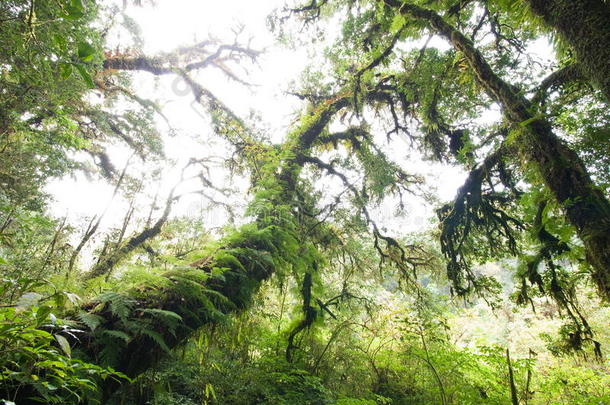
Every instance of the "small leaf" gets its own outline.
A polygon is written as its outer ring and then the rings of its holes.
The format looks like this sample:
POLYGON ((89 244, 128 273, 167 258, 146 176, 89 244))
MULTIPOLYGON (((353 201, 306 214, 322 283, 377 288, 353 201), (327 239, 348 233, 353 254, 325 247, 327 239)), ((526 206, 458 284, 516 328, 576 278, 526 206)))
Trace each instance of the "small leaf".
POLYGON ((57 387, 54 385, 45 381, 41 384, 46 388, 51 391, 53 391, 57 390, 57 387))
POLYGON ((65 80, 69 78, 71 76, 72 72, 72 65, 63 63, 59 65, 59 71, 61 79, 65 80))
POLYGON ((18 300, 15 307, 19 310, 24 310, 33 306, 37 304, 43 297, 41 294, 33 292, 29 292, 22 295, 18 300))
POLYGON ((74 19, 78 19, 84 16, 84 7, 81 0, 69 0, 67 6, 66 4, 65 9, 67 13, 66 18, 74 20, 74 19))
POLYGON ((83 65, 75 64, 74 65, 85 82, 89 88, 94 88, 96 87, 94 82, 90 75, 87 71, 85 67, 83 65))
POLYGON ((394 33, 399 31, 404 25, 406 21, 405 17, 401 14, 397 14, 394 18, 391 24, 390 31, 390 32, 394 33))
POLYGON ((66 338, 62 336, 57 334, 58 335, 54 335, 60 347, 65 354, 69 357, 71 357, 71 348, 69 343, 66 338))
POLYGON ((36 320, 38 325, 39 325, 43 324, 46 320, 48 315, 51 313, 52 309, 48 306, 43 306, 39 308, 38 309, 36 313, 36 320))
POLYGON ((96 52, 96 49, 90 44, 86 42, 80 42, 78 46, 78 50, 77 54, 80 59, 84 62, 88 62, 92 60, 96 52))
POLYGON ((59 34, 53 34, 52 39, 54 44, 61 50, 66 50, 66 49, 68 45, 67 41, 65 37, 59 34))
POLYGON ((77 305, 81 299, 80 298, 77 294, 72 293, 68 292, 64 292, 65 295, 72 304, 77 305))
POLYGON ((215 400, 217 399, 216 396, 215 390, 213 385, 209 383, 206 383, 205 388, 205 394, 207 398, 212 398, 215 400))

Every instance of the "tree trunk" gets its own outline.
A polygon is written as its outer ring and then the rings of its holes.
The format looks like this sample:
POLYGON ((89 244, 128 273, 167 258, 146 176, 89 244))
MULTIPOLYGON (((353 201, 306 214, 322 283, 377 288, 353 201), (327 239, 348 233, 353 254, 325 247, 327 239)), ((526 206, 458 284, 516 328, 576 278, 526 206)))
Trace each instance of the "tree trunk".
POLYGON ((386 4, 399 10, 402 14, 424 20, 440 35, 447 39, 458 51, 462 52, 478 82, 493 99, 502 105, 504 114, 518 128, 523 127, 523 133, 516 139, 517 145, 526 159, 534 165, 545 183, 565 211, 568 221, 576 228, 578 236, 583 241, 588 262, 593 268, 593 278, 603 299, 610 301, 610 222, 610 204, 602 192, 592 181, 580 157, 555 135, 548 120, 537 117, 531 103, 517 92, 514 87, 498 76, 470 40, 434 12, 411 4, 403 4, 397 0, 385 0, 386 4))
POLYGON ((509 382, 511 398, 511 404, 514 405, 519 405, 519 401, 517 393, 517 390, 514 377, 514 371, 511 362, 509 349, 507 347, 506 352, 506 359, 508 368, 509 376, 509 382))
MULTIPOLYGON (((167 351, 185 341, 192 332, 202 327, 222 320, 223 316, 246 308, 262 282, 270 277, 280 266, 295 260, 294 256, 283 248, 287 237, 296 240, 296 231, 274 224, 287 220, 283 218, 273 218, 274 213, 262 212, 253 224, 247 225, 228 237, 211 258, 197 262, 197 268, 190 270, 176 270, 163 275, 163 282, 136 287, 126 292, 123 298, 131 301, 131 311, 126 319, 114 313, 110 304, 97 301, 85 305, 80 309, 100 317, 101 323, 92 333, 72 342, 74 349, 83 353, 93 361, 100 363, 100 357, 103 350, 107 350, 109 344, 103 331, 117 331, 129 335, 128 341, 122 346, 119 338, 115 343, 118 356, 112 368, 134 378, 154 365, 167 351), (179 324, 171 329, 154 313, 159 310, 170 311, 181 317, 179 324), (142 333, 135 333, 124 325, 135 322, 146 324, 149 331, 142 333), (221 276, 213 276, 219 267, 226 269, 221 276)), ((312 145, 336 113, 349 104, 350 97, 342 97, 322 105, 304 120, 302 125, 289 135, 283 160, 279 163, 279 170, 272 171, 276 185, 271 187, 267 178, 264 188, 279 191, 272 194, 271 201, 275 207, 293 202, 297 182, 303 163, 296 158, 308 153, 312 145)), ((103 383, 107 398, 116 391, 118 383, 109 379, 103 383)))
POLYGON ((610 6, 604 0, 528 0, 531 10, 558 33, 574 49, 578 61, 583 68, 583 72, 594 86, 602 91, 606 99, 610 103, 610 6))

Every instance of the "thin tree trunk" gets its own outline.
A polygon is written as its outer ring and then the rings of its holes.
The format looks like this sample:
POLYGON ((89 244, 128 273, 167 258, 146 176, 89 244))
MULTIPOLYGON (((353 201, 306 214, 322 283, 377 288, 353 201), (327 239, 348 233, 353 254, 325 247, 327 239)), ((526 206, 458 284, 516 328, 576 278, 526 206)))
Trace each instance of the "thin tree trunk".
POLYGON ((514 371, 511 363, 509 350, 507 347, 506 353, 506 357, 509 375, 509 384, 510 388, 511 400, 512 405, 519 405, 519 401, 518 399, 516 386, 514 378, 514 371))
POLYGON ((66 276, 67 278, 71 274, 79 254, 90 239, 97 231, 100 225, 102 220, 110 207, 120 188, 125 177, 130 161, 133 156, 133 153, 128 160, 118 180, 110 200, 104 210, 96 220, 96 215, 92 218, 80 242, 70 257, 68 269, 66 276))
POLYGON ((58 227, 51 242, 47 251, 46 257, 44 262, 40 270, 39 269, 39 274, 43 274, 53 255, 58 241, 61 233, 64 228, 67 218, 68 217, 64 217, 61 223, 58 227))
MULTIPOLYGON (((132 217, 135 212, 135 206, 134 208, 135 200, 135 196, 131 201, 126 213, 120 230, 116 242, 116 246, 120 246, 124 238, 127 231, 127 227, 128 227, 132 217)), ((150 227, 149 223, 147 223, 146 228, 150 227)))
POLYGON ((422 343, 423 348, 426 356, 425 361, 428 365, 433 373, 434 376, 438 384, 439 388, 439 393, 441 400, 442 405, 447 405, 447 401, 445 392, 444 385, 436 368, 431 361, 428 348, 425 337, 423 329, 420 324, 419 328, 419 332, 422 343))
POLYGON ((532 365, 531 361, 535 353, 532 349, 529 349, 529 357, 530 363, 528 363, 528 367, 526 381, 524 396, 525 405, 527 405, 531 395, 530 391, 530 387, 532 378, 532 365))
POLYGON ((557 31, 560 35, 573 49, 584 73, 593 85, 602 91, 606 99, 610 103, 610 7, 608 3, 602 0, 527 0, 533 13, 542 18, 544 22, 557 31))
POLYGON ((136 249, 141 246, 147 241, 157 236, 161 231, 163 226, 168 219, 171 212, 171 208, 176 199, 173 194, 173 189, 167 200, 163 214, 155 223, 152 227, 148 227, 129 239, 125 244, 119 247, 99 262, 84 276, 84 280, 90 280, 97 277, 108 274, 113 268, 116 265, 136 249))
POLYGON ((304 330, 312 326, 317 317, 317 310, 311 306, 312 292, 313 283, 312 272, 308 271, 304 276, 301 292, 303 300, 302 309, 304 317, 291 331, 289 334, 285 356, 287 362, 292 363, 294 359, 293 351, 299 347, 294 344, 294 340, 297 335, 304 330))
POLYGON ((283 284, 281 287, 281 295, 282 297, 280 307, 280 313, 278 319, 276 332, 275 351, 276 356, 279 356, 280 342, 280 337, 281 327, 283 319, 286 300, 287 292, 287 286, 283 284))
POLYGON ((0 235, 4 234, 3 233, 9 225, 13 222, 13 217, 11 216, 15 213, 16 209, 16 208, 13 207, 7 215, 6 218, 3 223, 1 227, 0 225, 0 235))
POLYGON ((96 231, 101 222, 101 217, 94 215, 91 219, 79 243, 72 253, 69 260, 68 268, 66 274, 66 278, 69 278, 70 274, 71 274, 79 254, 86 244, 96 231))
POLYGON ((603 299, 610 300, 610 225, 610 204, 602 192, 592 181, 580 157, 555 135, 548 120, 536 116, 530 102, 518 93, 515 88, 498 76, 470 40, 434 12, 411 4, 403 4, 397 0, 385 0, 386 4, 399 10, 402 14, 426 21, 437 33, 448 40, 456 50, 462 52, 478 82, 486 91, 490 97, 502 105, 504 114, 518 128, 522 128, 523 132, 516 140, 518 146, 525 158, 535 166, 538 172, 563 209, 569 222, 575 227, 578 235, 583 242, 588 262, 593 268, 593 278, 603 299))

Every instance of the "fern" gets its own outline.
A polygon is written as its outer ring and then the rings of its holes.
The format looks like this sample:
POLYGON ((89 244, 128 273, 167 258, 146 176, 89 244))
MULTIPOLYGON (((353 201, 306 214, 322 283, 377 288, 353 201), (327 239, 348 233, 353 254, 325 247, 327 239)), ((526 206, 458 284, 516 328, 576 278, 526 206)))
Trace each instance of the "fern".
POLYGON ((233 255, 231 250, 225 250, 218 252, 215 258, 215 261, 218 267, 223 267, 233 269, 237 269, 241 270, 245 272, 246 270, 240 261, 233 255))
POLYGON ((183 319, 180 315, 174 312, 161 309, 151 308, 153 309, 143 309, 138 311, 144 314, 148 314, 161 322, 165 326, 169 329, 173 334, 177 326, 183 319))
POLYGON ((143 313, 147 313, 152 314, 158 317, 159 318, 166 319, 170 319, 180 321, 182 320, 182 317, 178 314, 174 312, 160 309, 152 308, 150 309, 145 309, 139 310, 143 313))
POLYGON ((92 331, 96 331, 95 330, 104 320, 104 318, 100 316, 88 312, 82 311, 81 311, 77 314, 77 318, 92 331))
POLYGON ((112 338, 119 339, 126 343, 130 341, 131 337, 130 335, 122 331, 118 330, 112 330, 106 329, 101 332, 102 335, 108 336, 112 338))
POLYGON ((133 309, 136 300, 134 300, 125 295, 109 291, 99 295, 96 299, 99 303, 93 311, 101 311, 107 306, 108 306, 112 314, 120 319, 124 322, 128 319, 133 309))
POLYGON ((223 305, 225 308, 230 309, 234 309, 235 307, 234 303, 229 300, 226 296, 219 292, 214 290, 208 289, 203 289, 203 291, 215 304, 217 306, 223 305))
POLYGON ((150 329, 142 329, 140 333, 149 337, 167 353, 169 353, 170 349, 165 342, 163 338, 159 333, 154 331, 150 329))
POLYGON ((117 364, 119 360, 120 355, 122 346, 117 345, 108 343, 103 345, 99 353, 100 363, 106 366, 113 366, 117 364))

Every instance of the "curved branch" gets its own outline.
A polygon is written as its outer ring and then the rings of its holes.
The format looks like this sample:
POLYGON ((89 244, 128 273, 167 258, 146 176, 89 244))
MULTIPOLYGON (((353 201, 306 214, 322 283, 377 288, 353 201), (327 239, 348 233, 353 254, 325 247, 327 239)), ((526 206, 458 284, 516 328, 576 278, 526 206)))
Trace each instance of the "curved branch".
POLYGON ((526 0, 534 14, 542 18, 544 22, 557 31, 575 51, 577 59, 582 67, 583 73, 593 85, 601 90, 607 102, 610 102, 610 49, 608 45, 610 41, 610 6, 608 2, 603 0, 526 0))
POLYGON ((210 66, 215 66, 226 72, 227 68, 220 65, 226 61, 233 61, 237 62, 244 57, 254 61, 262 52, 236 44, 225 44, 219 45, 215 51, 206 50, 205 46, 210 45, 211 41, 205 41, 191 47, 180 48, 175 52, 155 57, 141 56, 134 56, 127 54, 115 53, 107 52, 103 65, 104 70, 141 71, 145 71, 157 75, 163 75, 175 73, 179 69, 183 70, 187 72, 206 68, 210 66), (204 55, 203 59, 196 62, 188 62, 182 67, 179 66, 179 59, 192 59, 199 55, 204 55))
POLYGON ((153 226, 145 229, 132 237, 122 246, 100 261, 86 274, 82 277, 85 281, 105 275, 111 271, 118 263, 126 258, 132 252, 144 244, 151 239, 155 238, 161 231, 163 226, 167 221, 171 212, 172 204, 180 197, 174 197, 175 186, 167 199, 164 211, 160 218, 155 222, 153 226))
POLYGON ((584 80, 585 78, 582 71, 582 66, 577 63, 566 66, 552 73, 544 79, 542 81, 536 89, 532 101, 533 104, 544 105, 548 96, 548 91, 553 90, 570 83, 584 80))

